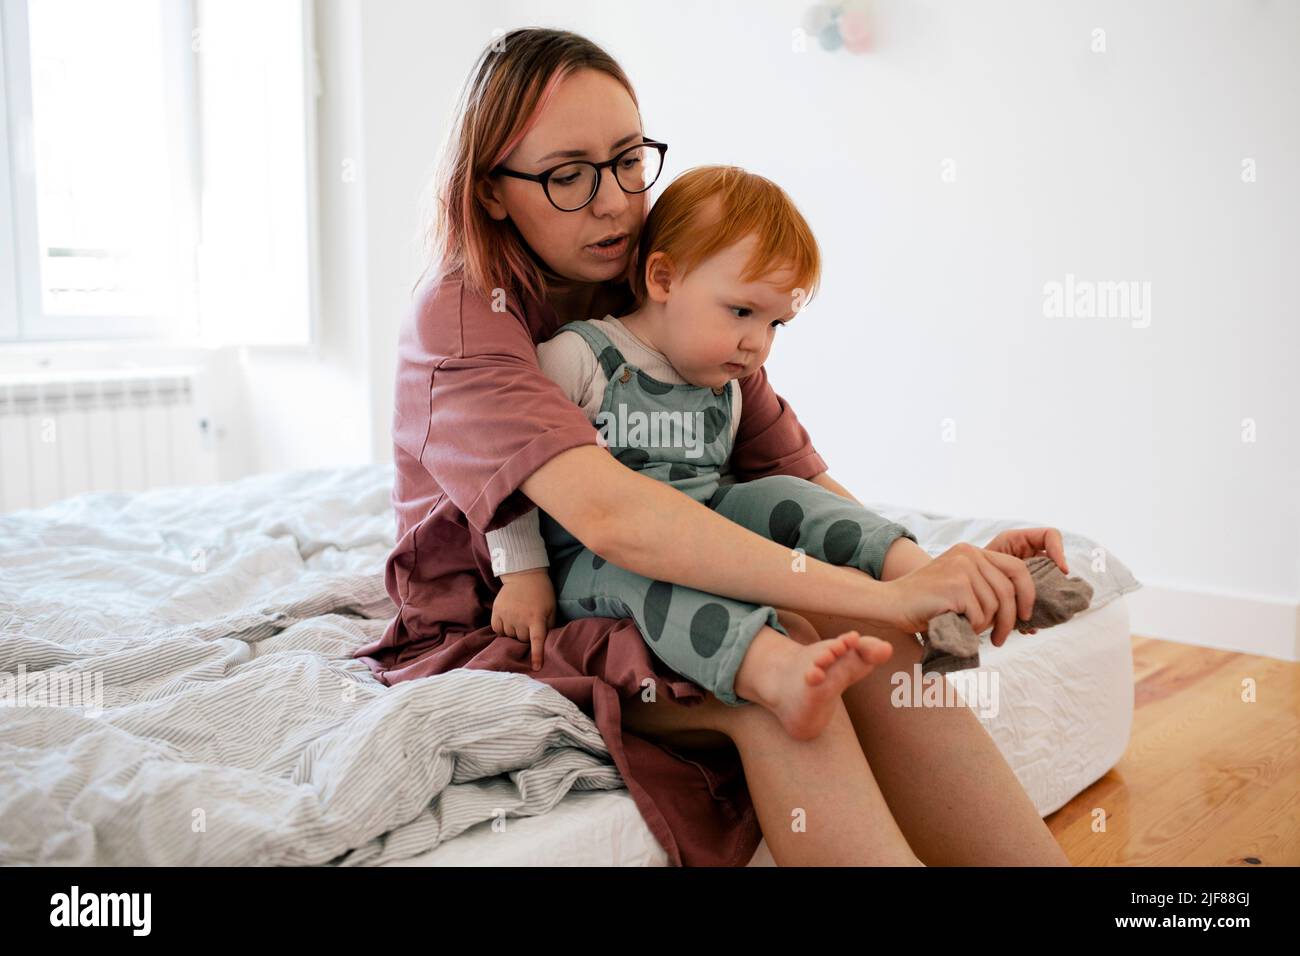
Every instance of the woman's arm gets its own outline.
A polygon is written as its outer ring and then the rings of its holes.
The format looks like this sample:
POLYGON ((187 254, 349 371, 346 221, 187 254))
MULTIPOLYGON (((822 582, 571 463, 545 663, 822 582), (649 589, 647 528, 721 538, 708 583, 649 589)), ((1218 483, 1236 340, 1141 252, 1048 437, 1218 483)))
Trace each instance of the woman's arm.
POLYGON ((839 495, 860 504, 863 504, 845 488, 833 479, 828 472, 823 472, 809 479, 810 481, 839 495))
POLYGON ((560 453, 538 468, 520 485, 523 492, 589 548, 611 562, 644 576, 757 603, 792 608, 809 607, 890 627, 898 626, 898 611, 887 586, 854 569, 834 566, 805 555, 797 566, 788 549, 724 517, 672 487, 628 468, 597 446, 581 446, 560 453))
POLYGON ((602 448, 588 445, 565 450, 546 461, 519 485, 523 492, 597 554, 640 575, 734 598, 797 610, 803 608, 911 632, 924 631, 932 617, 950 610, 965 615, 978 632, 994 623, 993 640, 1002 639, 1014 628, 1017 614, 1027 620, 1032 608, 1032 582, 1023 560, 961 543, 896 581, 877 581, 853 568, 833 566, 805 555, 796 566, 790 550, 727 519, 675 489, 624 466, 602 448))

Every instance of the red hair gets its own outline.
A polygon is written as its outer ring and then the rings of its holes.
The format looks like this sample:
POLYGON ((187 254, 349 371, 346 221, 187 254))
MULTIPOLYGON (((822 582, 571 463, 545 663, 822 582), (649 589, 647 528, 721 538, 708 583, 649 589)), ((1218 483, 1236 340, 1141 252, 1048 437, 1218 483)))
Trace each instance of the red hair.
POLYGON ((631 277, 638 307, 646 298, 646 265, 652 252, 663 252, 682 275, 710 257, 753 234, 759 240, 741 278, 746 282, 755 281, 770 272, 787 266, 795 276, 790 291, 804 289, 804 302, 811 298, 820 282, 820 252, 810 227, 785 191, 766 178, 734 166, 699 166, 684 172, 666 188, 649 213, 640 238, 638 268, 631 277))

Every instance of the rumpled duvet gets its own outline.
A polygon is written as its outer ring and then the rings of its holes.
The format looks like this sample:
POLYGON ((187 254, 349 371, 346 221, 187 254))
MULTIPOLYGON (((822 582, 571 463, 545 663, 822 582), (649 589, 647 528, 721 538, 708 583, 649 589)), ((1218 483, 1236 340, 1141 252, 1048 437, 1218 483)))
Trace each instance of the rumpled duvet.
POLYGON ((215 486, 82 495, 44 508, 0 516, 0 863, 54 865, 371 865, 423 852, 485 820, 546 813, 571 790, 617 789, 624 785, 593 722, 564 696, 528 676, 467 669, 386 688, 351 653, 380 634, 395 610, 383 587, 383 564, 394 542, 391 465, 268 474, 215 486))

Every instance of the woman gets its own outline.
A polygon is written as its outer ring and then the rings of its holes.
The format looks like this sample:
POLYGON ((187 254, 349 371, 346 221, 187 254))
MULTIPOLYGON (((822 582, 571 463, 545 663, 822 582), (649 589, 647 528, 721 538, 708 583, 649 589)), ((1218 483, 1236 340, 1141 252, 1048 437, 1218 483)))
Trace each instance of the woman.
MULTIPOLYGON (((915 633, 939 612, 958 610, 999 644, 1033 605, 1033 586, 1020 558, 1046 551, 1065 569, 1059 532, 1043 528, 1006 532, 983 549, 962 543, 934 560, 905 538, 888 551, 881 580, 810 559, 793 575, 789 551, 616 461, 598 443, 595 428, 539 369, 534 348, 568 320, 622 313, 633 304, 628 282, 649 193, 624 191, 611 161, 646 139, 633 87, 613 59, 583 37, 562 31, 531 29, 510 32, 485 51, 475 66, 441 169, 430 260, 439 270, 421 286, 401 335, 394 424, 398 542, 387 564, 386 587, 400 610, 382 639, 357 651, 385 684, 466 667, 526 673, 556 688, 592 715, 643 817, 674 865, 746 865, 764 835, 778 865, 1064 864, 1063 855, 997 748, 969 709, 891 707, 889 675, 920 660, 915 633), (535 504, 605 559, 649 577, 777 607, 790 636, 809 642, 855 629, 890 641, 893 660, 849 689, 828 729, 814 741, 791 741, 770 713, 753 706, 729 707, 667 668, 646 648, 631 619, 583 618, 559 627, 541 619, 525 634, 497 635, 489 623, 496 588, 484 534, 507 524, 535 504), (586 205, 553 202, 549 176, 572 182, 574 159, 600 164, 586 205)), ((782 473, 805 478, 844 496, 789 406, 772 390, 762 367, 741 381, 743 410, 731 466, 737 481, 782 473)))

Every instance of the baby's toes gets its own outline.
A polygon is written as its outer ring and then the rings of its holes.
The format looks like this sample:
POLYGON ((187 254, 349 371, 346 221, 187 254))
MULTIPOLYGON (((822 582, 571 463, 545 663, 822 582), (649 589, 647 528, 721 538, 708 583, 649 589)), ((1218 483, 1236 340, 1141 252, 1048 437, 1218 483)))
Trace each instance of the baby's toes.
POLYGON ((873 637, 865 637, 860 640, 858 650, 861 657, 870 664, 874 665, 882 663, 892 655, 892 646, 886 641, 873 637))
POLYGON ((817 655, 813 658, 813 662, 817 667, 828 668, 850 651, 839 638, 827 640, 821 643, 817 655))

